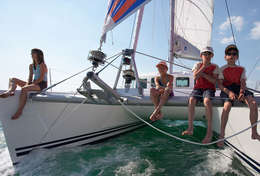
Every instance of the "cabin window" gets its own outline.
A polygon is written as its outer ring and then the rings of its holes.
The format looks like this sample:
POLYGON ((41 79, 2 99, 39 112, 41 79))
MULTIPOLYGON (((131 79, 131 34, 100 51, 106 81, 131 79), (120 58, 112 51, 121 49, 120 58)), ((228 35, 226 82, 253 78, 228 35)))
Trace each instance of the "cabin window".
POLYGON ((143 89, 147 89, 147 79, 139 79, 140 83, 140 85, 143 89))
POLYGON ((189 87, 189 77, 177 77, 176 80, 176 87, 189 87))

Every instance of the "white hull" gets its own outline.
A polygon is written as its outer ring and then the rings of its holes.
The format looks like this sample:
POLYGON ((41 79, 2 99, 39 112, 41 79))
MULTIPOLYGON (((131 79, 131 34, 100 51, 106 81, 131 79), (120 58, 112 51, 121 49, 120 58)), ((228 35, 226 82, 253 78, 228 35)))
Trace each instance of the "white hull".
MULTIPOLYGON (((20 162, 23 156, 32 150, 41 147, 52 148, 67 145, 81 145, 90 143, 116 135, 128 131, 132 130, 143 125, 143 124, 125 110, 119 105, 95 104, 79 104, 85 99, 81 97, 74 97, 74 101, 71 95, 63 96, 68 101, 53 100, 50 95, 43 99, 29 99, 24 109, 22 116, 17 120, 9 120, 17 108, 19 93, 16 93, 16 95, 7 99, 0 99, 0 119, 2 123, 6 140, 11 158, 14 163, 20 162), (60 116, 57 122, 54 121, 60 116)), ((229 140, 230 144, 233 145, 254 160, 256 164, 252 162, 259 170, 260 156, 260 142, 255 140, 251 140, 251 129, 229 140)), ((226 130, 226 136, 229 136, 245 128, 250 126, 249 117, 248 118, 249 110, 245 107, 233 107, 230 113, 229 121, 226 130)), ((168 103, 163 109, 164 117, 178 120, 179 119, 187 120, 187 103, 186 98, 175 96, 172 102, 168 103), (183 104, 174 105, 174 101, 178 102, 178 98, 183 100, 183 104)), ((138 103, 134 105, 127 106, 140 116, 147 119, 153 110, 153 105, 147 103, 138 103)), ((215 132, 219 132, 220 126, 220 119, 222 107, 214 106, 213 111, 213 128, 215 132)), ((204 120, 204 106, 197 106, 195 118, 198 120, 204 120)), ((258 125, 258 131, 260 131, 260 125, 258 125)))

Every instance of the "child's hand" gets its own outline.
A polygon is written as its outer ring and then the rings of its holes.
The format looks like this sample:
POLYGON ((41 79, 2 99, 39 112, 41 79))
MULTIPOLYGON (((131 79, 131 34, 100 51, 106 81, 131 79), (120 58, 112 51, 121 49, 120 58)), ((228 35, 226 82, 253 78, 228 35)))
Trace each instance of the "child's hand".
POLYGON ((201 73, 200 76, 204 77, 208 74, 203 73, 201 73))
POLYGON ((164 88, 159 88, 159 93, 162 94, 164 93, 164 88))
POLYGON ((240 93, 238 99, 240 101, 244 101, 245 97, 244 98, 244 93, 240 93))
POLYGON ((202 64, 201 68, 204 69, 209 65, 203 64, 202 64))
POLYGON ((236 95, 231 91, 229 91, 228 95, 231 100, 235 100, 236 99, 236 95))

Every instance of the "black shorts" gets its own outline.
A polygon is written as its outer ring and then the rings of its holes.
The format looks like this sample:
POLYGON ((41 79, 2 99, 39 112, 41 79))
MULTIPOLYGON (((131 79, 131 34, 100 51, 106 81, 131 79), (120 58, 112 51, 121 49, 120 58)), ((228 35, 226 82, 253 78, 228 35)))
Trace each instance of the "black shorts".
POLYGON ((47 88, 47 81, 41 81, 41 82, 37 84, 40 88, 40 90, 42 90, 46 88, 47 88))
POLYGON ((196 98, 197 101, 203 101, 205 97, 206 98, 210 98, 212 100, 213 97, 215 97, 215 90, 209 89, 193 89, 192 94, 191 92, 190 97, 192 97, 196 98))
POLYGON ((173 91, 169 94, 169 98, 172 98, 174 96, 174 92, 173 91))
MULTIPOLYGON (((230 91, 234 92, 236 96, 239 96, 240 90, 240 85, 233 84, 229 86, 224 87, 226 88, 230 91)), ((230 99, 229 98, 228 94, 224 93, 226 92, 221 91, 220 96, 223 100, 223 102, 226 102, 227 101, 232 103, 233 106, 234 101, 233 101, 230 99)), ((246 97, 251 96, 253 97, 254 95, 251 91, 245 90, 244 96, 246 97)))

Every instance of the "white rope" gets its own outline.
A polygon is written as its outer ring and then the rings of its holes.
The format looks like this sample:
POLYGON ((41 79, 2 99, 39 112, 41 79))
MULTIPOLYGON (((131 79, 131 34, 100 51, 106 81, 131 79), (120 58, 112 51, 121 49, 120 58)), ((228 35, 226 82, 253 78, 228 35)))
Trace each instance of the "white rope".
POLYGON ((252 125, 251 126, 236 133, 232 135, 222 139, 208 143, 205 144, 191 141, 184 139, 181 138, 173 135, 154 126, 148 122, 144 120, 135 113, 130 109, 122 102, 119 100, 118 102, 120 103, 122 107, 133 115, 138 119, 152 128, 161 133, 169 137, 173 138, 177 140, 191 144, 203 146, 207 146, 223 141, 238 135, 252 128, 258 124, 259 122, 260 124, 260 120, 256 122, 252 125))

